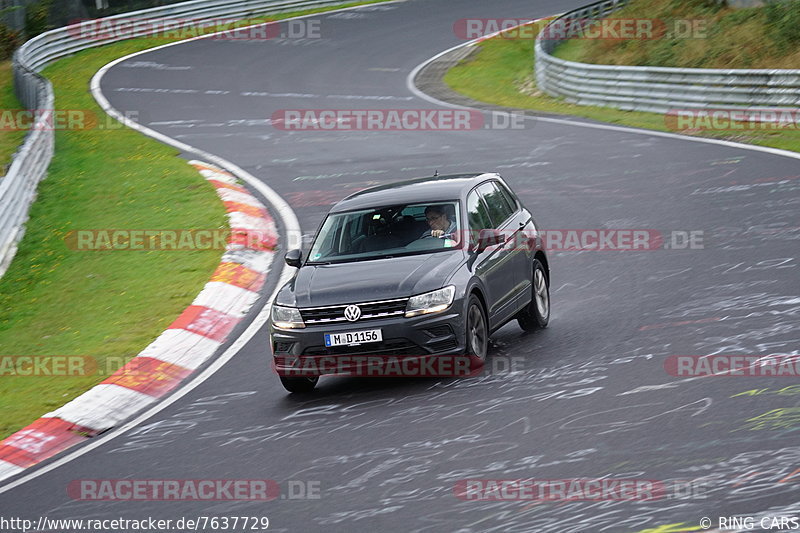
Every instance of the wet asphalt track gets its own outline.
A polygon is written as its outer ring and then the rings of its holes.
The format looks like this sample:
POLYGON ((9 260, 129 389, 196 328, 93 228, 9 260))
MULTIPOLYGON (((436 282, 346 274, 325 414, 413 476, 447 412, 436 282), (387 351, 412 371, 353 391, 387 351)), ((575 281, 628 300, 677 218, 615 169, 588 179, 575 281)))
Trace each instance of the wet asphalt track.
POLYGON ((289 397, 269 369, 267 337, 258 336, 214 377, 141 426, 66 465, 0 496, 1 514, 26 517, 119 518, 267 515, 273 531, 436 531, 633 532, 668 524, 697 525, 700 518, 790 510, 800 517, 800 444, 800 391, 796 379, 732 377, 683 380, 667 375, 662 362, 671 355, 798 353, 800 306, 798 283, 800 161, 742 149, 636 134, 529 121, 525 129, 458 132, 282 132, 267 122, 275 110, 306 108, 431 108, 406 90, 406 76, 418 63, 460 42, 451 29, 456 19, 472 17, 540 17, 568 7, 554 1, 415 0, 318 17, 322 39, 257 41, 197 41, 138 56, 108 71, 102 89, 117 110, 138 113, 142 124, 236 163, 270 185, 294 207, 304 233, 313 233, 329 205, 352 191, 374 184, 428 174, 481 170, 501 172, 545 228, 647 229, 703 232, 703 249, 632 252, 552 252, 552 327, 527 336, 513 322, 494 335, 487 376, 465 380, 323 379, 313 396, 289 397), (320 499, 267 502, 84 502, 71 500, 64 489, 72 479, 268 479, 319 482, 320 499), (479 502, 458 500, 452 489, 460 479, 513 478, 557 479, 610 477, 673 481, 705 480, 704 496, 641 502, 479 502))

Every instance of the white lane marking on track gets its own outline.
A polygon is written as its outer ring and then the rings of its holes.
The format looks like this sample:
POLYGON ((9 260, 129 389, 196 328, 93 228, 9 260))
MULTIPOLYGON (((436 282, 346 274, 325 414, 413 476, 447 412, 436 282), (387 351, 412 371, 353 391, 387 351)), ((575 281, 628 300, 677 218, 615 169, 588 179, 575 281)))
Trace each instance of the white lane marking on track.
POLYGON ((158 70, 190 70, 195 67, 189 66, 172 66, 155 62, 140 61, 138 62, 134 62, 121 65, 121 67, 126 68, 150 68, 158 70))
POLYGON ((130 92, 153 93, 185 94, 197 94, 202 91, 195 89, 179 89, 157 88, 135 87, 114 88, 114 92, 130 92))
MULTIPOLYGON (((275 93, 259 91, 247 91, 238 93, 241 96, 267 97, 270 98, 289 98, 322 99, 320 98, 351 100, 382 101, 411 101, 415 98, 411 96, 379 95, 335 94, 326 95, 307 93, 275 93)), ((232 91, 170 88, 146 87, 119 87, 112 90, 113 92, 175 94, 191 94, 224 95, 232 94, 232 91)))

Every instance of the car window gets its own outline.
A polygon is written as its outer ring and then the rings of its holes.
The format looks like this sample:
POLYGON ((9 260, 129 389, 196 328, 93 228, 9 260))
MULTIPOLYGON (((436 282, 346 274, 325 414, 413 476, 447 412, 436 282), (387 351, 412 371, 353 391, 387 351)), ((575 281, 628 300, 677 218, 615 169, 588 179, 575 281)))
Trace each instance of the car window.
POLYGON ((315 239, 309 254, 309 263, 349 262, 440 251, 458 246, 457 238, 460 226, 458 202, 451 200, 442 202, 393 205, 340 213, 329 214, 315 239), (438 217, 434 223, 427 222, 426 210, 430 208, 439 209, 446 217, 443 222, 438 217), (442 230, 436 235, 432 234, 433 229, 442 230))
POLYGON ((472 191, 467 198, 467 210, 470 228, 470 229, 474 230, 489 229, 493 227, 485 205, 477 191, 472 191))
POLYGON ((492 227, 497 228, 513 214, 514 210, 498 187, 496 186, 495 182, 486 182, 478 187, 479 192, 486 202, 489 216, 493 223, 492 227))
POLYGON ((498 182, 494 182, 500 191, 502 195, 505 199, 508 205, 512 209, 513 213, 517 211, 517 202, 513 194, 509 190, 506 186, 498 182))

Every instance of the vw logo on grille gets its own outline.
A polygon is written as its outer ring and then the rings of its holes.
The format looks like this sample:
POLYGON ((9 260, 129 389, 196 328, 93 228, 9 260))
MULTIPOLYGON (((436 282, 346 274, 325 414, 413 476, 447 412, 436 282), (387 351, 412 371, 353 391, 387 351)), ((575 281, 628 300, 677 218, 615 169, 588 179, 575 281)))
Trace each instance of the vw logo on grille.
POLYGON ((361 315, 361 309, 356 305, 349 305, 344 312, 344 316, 349 322, 354 322, 360 319, 361 315))

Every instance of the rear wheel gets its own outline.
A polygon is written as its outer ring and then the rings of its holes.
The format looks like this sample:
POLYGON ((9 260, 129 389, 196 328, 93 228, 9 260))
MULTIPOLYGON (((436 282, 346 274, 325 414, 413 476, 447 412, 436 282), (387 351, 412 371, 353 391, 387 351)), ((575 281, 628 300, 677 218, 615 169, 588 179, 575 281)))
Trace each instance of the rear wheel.
POLYGON ((532 299, 529 305, 518 314, 517 319, 520 326, 524 331, 533 331, 539 329, 546 328, 549 322, 550 314, 549 281, 543 265, 538 259, 534 259, 533 264, 532 293, 532 299))
POLYGON ((304 393, 312 391, 315 387, 320 377, 285 377, 281 376, 280 378, 281 382, 286 390, 293 393, 304 393))
POLYGON ((480 301, 476 295, 472 294, 469 298, 467 309, 466 324, 466 354, 469 356, 472 367, 479 367, 483 365, 485 361, 488 349, 488 325, 483 307, 480 301))

